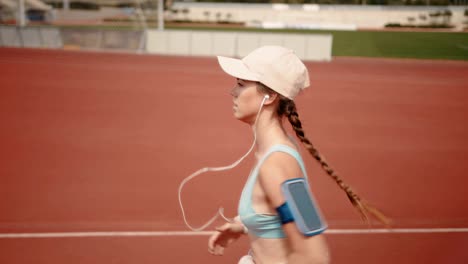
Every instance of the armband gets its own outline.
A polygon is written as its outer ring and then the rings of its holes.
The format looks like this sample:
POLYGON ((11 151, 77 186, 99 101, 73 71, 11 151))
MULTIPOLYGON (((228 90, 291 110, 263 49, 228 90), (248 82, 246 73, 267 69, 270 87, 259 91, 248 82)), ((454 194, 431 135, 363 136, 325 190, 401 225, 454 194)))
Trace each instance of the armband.
POLYGON ((287 203, 286 202, 280 206, 276 208, 276 210, 280 218, 281 222, 283 225, 294 221, 294 217, 292 215, 287 203))
POLYGON ((296 225, 303 235, 307 236, 311 236, 319 234, 325 231, 327 227, 327 225, 313 196, 309 189, 305 178, 296 178, 285 181, 282 185, 281 189, 284 195, 286 202, 277 208, 276 209, 283 225, 284 224, 294 221, 296 225))

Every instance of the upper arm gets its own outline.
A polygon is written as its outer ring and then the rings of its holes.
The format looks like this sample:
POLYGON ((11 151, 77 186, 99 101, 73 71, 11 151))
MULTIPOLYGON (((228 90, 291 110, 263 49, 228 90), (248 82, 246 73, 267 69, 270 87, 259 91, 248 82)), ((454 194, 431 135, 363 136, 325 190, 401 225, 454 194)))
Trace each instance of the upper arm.
MULTIPOLYGON (((291 156, 285 153, 274 153, 264 162, 259 172, 259 183, 264 192, 271 207, 276 209, 285 202, 285 198, 281 188, 282 183, 289 179, 303 177, 303 174, 297 161, 291 156)), ((283 229, 292 247, 293 251, 298 252, 303 252, 307 255, 307 243, 304 243, 309 237, 303 235, 299 230, 294 221, 283 225, 283 229)))
POLYGON ((262 165, 259 171, 259 182, 261 187, 265 193, 269 202, 271 207, 276 208, 283 204, 285 200, 284 196, 281 190, 282 183, 289 179, 295 178, 302 177, 302 172, 298 163, 292 156, 281 152, 277 152, 270 155, 265 161, 262 165))

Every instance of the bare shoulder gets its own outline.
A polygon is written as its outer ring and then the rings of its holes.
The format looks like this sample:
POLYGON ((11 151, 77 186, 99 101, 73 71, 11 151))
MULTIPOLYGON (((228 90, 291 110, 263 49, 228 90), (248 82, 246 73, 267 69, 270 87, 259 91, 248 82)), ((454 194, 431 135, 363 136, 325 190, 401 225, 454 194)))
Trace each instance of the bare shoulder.
POLYGON ((284 180, 292 178, 300 177, 302 174, 298 161, 292 156, 286 153, 282 152, 274 152, 265 160, 260 169, 260 176, 263 178, 268 178, 268 180, 275 180, 272 178, 280 178, 280 180, 284 180))
POLYGON ((292 156, 286 153, 280 152, 274 152, 266 159, 260 168, 258 177, 260 185, 263 189, 268 197, 272 202, 274 206, 278 206, 282 204, 284 200, 282 195, 280 185, 285 181, 292 178, 302 177, 302 172, 300 167, 296 159, 292 156))

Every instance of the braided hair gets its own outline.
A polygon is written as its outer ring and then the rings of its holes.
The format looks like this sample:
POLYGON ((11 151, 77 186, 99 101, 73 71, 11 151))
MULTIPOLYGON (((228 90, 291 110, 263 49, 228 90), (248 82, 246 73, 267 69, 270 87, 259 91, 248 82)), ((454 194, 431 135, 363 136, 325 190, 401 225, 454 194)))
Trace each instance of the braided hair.
MULTIPOLYGON (((337 184, 346 194, 349 200, 358 211, 363 219, 368 223, 370 223, 368 212, 385 225, 390 226, 390 220, 381 212, 364 201, 360 196, 356 194, 350 186, 346 184, 343 180, 329 164, 305 135, 294 101, 279 94, 279 102, 277 110, 277 115, 280 117, 286 116, 297 136, 312 156, 318 161, 322 168, 337 184)), ((275 92, 269 88, 260 83, 259 90, 270 94, 275 92)))

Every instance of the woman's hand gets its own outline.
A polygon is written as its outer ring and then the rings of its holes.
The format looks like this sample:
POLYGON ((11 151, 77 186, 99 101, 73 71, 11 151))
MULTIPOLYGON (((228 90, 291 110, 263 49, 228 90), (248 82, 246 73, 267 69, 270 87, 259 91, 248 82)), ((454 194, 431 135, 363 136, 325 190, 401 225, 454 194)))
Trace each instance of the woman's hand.
POLYGON ((211 254, 219 256, 224 254, 224 249, 234 242, 245 233, 244 231, 244 227, 241 223, 237 222, 231 223, 226 223, 220 227, 216 228, 216 232, 209 238, 208 245, 208 250, 211 254))

